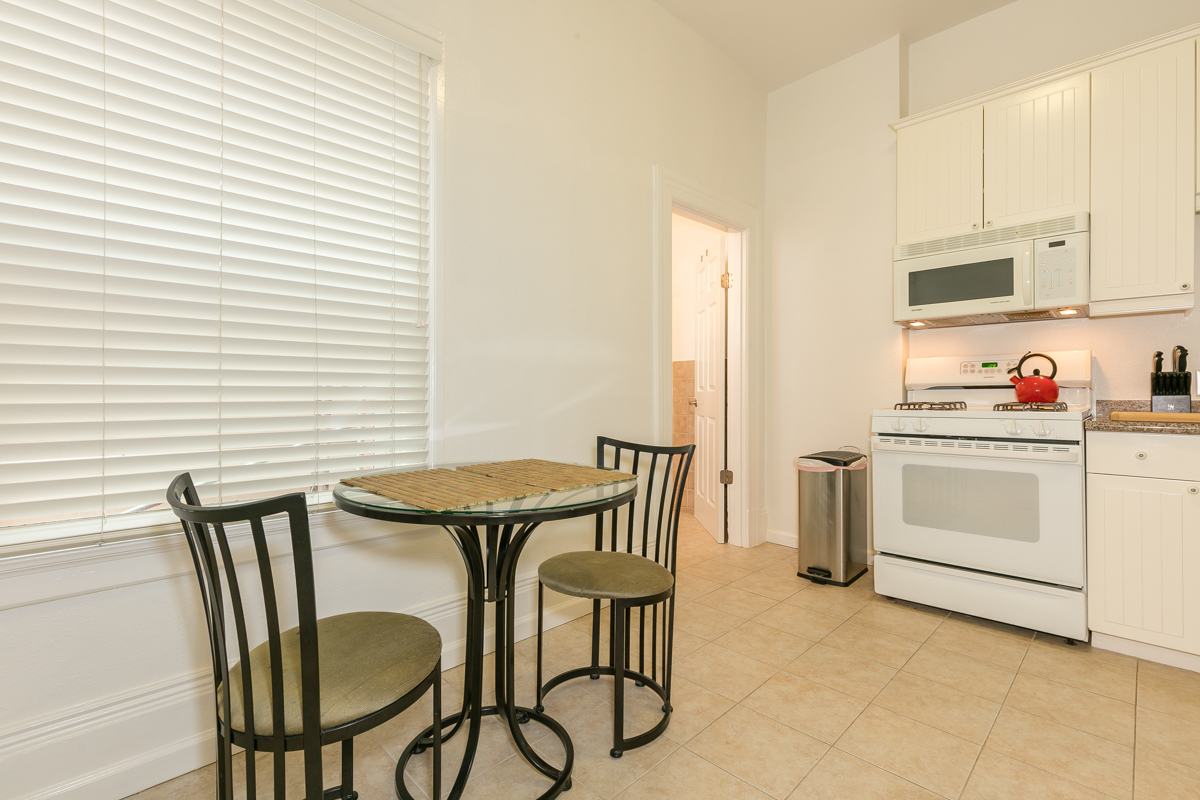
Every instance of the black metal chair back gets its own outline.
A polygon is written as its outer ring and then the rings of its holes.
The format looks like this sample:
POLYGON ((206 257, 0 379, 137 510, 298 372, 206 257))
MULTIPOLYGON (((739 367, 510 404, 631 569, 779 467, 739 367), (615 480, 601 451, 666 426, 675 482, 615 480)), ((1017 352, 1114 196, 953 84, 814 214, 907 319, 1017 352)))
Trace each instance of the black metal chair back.
MULTIPOLYGON (((676 575, 678 531, 685 485, 695 449, 695 445, 657 446, 638 444, 597 436, 597 467, 619 469, 639 476, 639 494, 632 503, 596 518, 596 549, 642 554, 676 575)), ((656 680, 662 675, 668 697, 669 688, 674 602, 674 593, 665 603, 644 607, 638 607, 638 647, 633 647, 633 623, 628 617, 625 621, 624 667, 630 668, 636 655, 638 671, 656 680)), ((593 607, 593 657, 598 656, 600 604, 597 600, 593 607)), ((610 664, 613 651, 610 640, 610 664)))
POLYGON ((319 798, 323 795, 321 711, 316 606, 311 542, 305 494, 300 493, 234 505, 203 509, 189 473, 176 477, 167 492, 168 502, 182 522, 197 573, 207 624, 216 692, 218 736, 217 773, 219 797, 233 798, 232 746, 236 745, 247 750, 246 766, 247 798, 255 798, 254 751, 267 750, 274 752, 275 798, 285 796, 284 750, 304 749, 306 797, 319 798), (283 655, 277 584, 267 544, 263 519, 280 514, 287 514, 290 528, 296 606, 298 611, 301 672, 302 734, 285 736, 283 655), (256 734, 249 636, 243 587, 239 580, 226 526, 247 522, 256 557, 270 657, 272 735, 256 734), (222 689, 231 667, 229 642, 231 633, 241 665, 242 718, 240 732, 232 715, 231 692, 222 689), (226 605, 226 590, 232 615, 232 631, 226 605))
POLYGON ((678 530, 685 484, 695 449, 694 445, 672 446, 653 446, 627 442, 601 436, 597 440, 597 467, 615 469, 632 473, 639 476, 639 494, 630 504, 596 517, 596 548, 640 554, 652 559, 675 575, 678 530))

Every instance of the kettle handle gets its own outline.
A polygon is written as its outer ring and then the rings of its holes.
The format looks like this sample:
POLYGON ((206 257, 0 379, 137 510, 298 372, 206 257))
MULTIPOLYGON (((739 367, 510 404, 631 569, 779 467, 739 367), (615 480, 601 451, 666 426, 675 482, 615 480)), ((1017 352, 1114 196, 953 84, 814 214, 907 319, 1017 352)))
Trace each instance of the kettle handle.
POLYGON ((1008 370, 1009 373, 1016 372, 1017 377, 1021 379, 1025 378, 1021 371, 1021 368, 1025 361, 1034 357, 1040 357, 1045 359, 1051 363, 1052 367, 1052 372, 1048 379, 1053 380, 1057 373, 1057 363, 1049 356, 1042 353, 1027 352, 1020 360, 1015 368, 1008 370))

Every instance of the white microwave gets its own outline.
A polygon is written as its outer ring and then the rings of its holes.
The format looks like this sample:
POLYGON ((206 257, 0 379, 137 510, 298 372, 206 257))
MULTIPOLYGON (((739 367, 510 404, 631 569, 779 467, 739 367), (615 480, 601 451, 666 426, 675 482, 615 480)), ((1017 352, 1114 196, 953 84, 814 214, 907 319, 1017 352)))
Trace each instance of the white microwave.
POLYGON ((1089 259, 1088 214, 1083 214, 993 231, 896 246, 894 266, 894 322, 910 328, 938 327, 1088 316, 1089 259))

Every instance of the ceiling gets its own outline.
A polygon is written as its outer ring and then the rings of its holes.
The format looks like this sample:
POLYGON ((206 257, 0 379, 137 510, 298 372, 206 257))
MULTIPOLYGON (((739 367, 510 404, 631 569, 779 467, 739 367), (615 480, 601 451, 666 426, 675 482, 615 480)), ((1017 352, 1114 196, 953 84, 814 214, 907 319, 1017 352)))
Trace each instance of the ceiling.
POLYGON ((911 43, 1007 4, 1014 0, 736 0, 656 0, 659 4, 752 73, 769 92, 902 33, 911 43))

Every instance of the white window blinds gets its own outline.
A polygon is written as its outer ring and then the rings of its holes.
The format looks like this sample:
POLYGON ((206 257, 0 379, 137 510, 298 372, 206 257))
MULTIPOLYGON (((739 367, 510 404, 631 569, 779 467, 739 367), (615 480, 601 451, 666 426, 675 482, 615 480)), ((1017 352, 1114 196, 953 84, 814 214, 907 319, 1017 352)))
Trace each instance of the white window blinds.
POLYGON ((429 58, 300 0, 0 0, 0 545, 117 530, 165 521, 164 490, 173 474, 189 470, 197 482, 218 485, 224 501, 300 490, 318 492, 350 472, 427 460, 427 332, 425 318, 429 224, 429 58))

